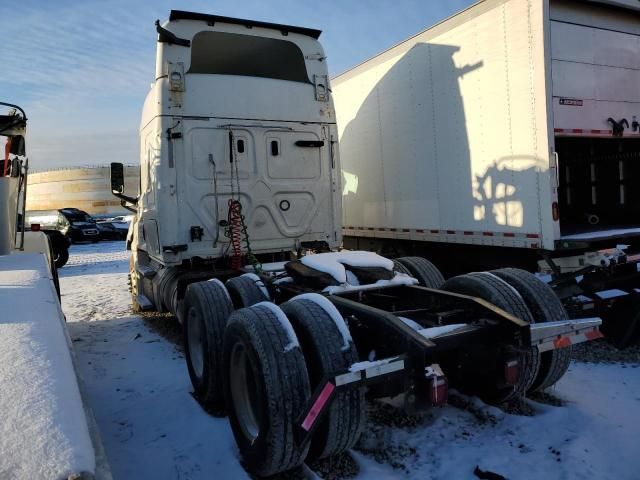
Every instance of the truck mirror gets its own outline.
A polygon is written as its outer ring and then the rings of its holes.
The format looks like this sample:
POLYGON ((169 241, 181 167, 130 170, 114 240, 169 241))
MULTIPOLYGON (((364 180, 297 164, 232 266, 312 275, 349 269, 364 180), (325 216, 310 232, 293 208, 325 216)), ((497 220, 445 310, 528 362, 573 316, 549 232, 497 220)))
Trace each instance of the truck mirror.
POLYGON ((110 175, 111 181, 111 187, 112 191, 119 193, 124 193, 124 168, 122 163, 112 162, 110 175))

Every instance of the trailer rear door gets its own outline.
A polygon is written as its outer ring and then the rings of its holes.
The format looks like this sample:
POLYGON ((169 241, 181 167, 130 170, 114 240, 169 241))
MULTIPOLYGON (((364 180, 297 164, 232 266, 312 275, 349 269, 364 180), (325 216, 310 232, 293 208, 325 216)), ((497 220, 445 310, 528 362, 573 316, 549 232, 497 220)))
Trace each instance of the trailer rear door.
POLYGON ((622 8, 610 2, 582 2, 561 0, 550 3, 551 63, 553 87, 553 124, 559 164, 559 194, 561 235, 563 239, 618 238, 623 230, 633 230, 640 225, 640 199, 630 187, 640 179, 640 108, 640 13, 637 8, 622 8))

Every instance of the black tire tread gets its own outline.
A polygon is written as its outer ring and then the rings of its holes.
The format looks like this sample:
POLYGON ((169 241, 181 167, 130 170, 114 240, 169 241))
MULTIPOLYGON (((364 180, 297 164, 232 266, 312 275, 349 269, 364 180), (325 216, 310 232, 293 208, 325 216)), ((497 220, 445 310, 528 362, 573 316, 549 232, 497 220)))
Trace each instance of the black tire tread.
POLYGON ((249 307, 258 303, 269 300, 264 294, 262 290, 256 285, 254 280, 246 276, 238 276, 227 280, 226 285, 235 307, 237 309, 249 307))
MULTIPOLYGON (((492 272, 515 288, 523 298, 537 322, 545 322, 565 320, 568 316, 560 300, 551 288, 532 274, 524 270, 513 268, 505 268, 492 272)), ((531 387, 531 391, 543 391, 556 383, 567 372, 571 359, 571 346, 541 353, 541 361, 540 370, 536 379, 531 387)))
POLYGON ((206 377, 201 385, 199 385, 189 359, 189 350, 187 338, 188 332, 188 322, 186 317, 183 325, 185 357, 194 389, 194 396, 207 410, 217 415, 222 415, 224 411, 224 396, 222 368, 223 337, 228 317, 233 312, 233 307, 227 293, 221 284, 211 281, 191 283, 187 288, 184 300, 186 315, 191 305, 197 304, 201 305, 209 355, 205 354, 205 367, 202 375, 206 377))
MULTIPOLYGON (((294 299, 280 306, 290 320, 300 340, 310 377, 312 392, 324 377, 346 369, 358 361, 358 354, 354 344, 350 342, 348 350, 343 350, 344 340, 338 328, 331 317, 320 305, 309 299, 294 299), (310 361, 321 363, 311 368, 310 361)), ((337 393, 329 410, 314 433, 310 449, 310 456, 317 458, 324 458, 341 453, 353 447, 359 438, 366 420, 364 389, 350 389, 337 393)))
POLYGON ((269 418, 265 448, 257 452, 260 458, 257 462, 254 457, 241 451, 247 467, 251 472, 261 476, 268 476, 291 469, 302 464, 306 457, 308 445, 300 449, 294 439, 295 421, 301 414, 310 396, 309 381, 302 351, 297 347, 286 351, 290 341, 287 333, 274 313, 266 306, 255 305, 234 312, 229 319, 225 336, 225 384, 227 405, 234 434, 238 441, 238 436, 244 436, 234 423, 232 398, 229 389, 229 371, 228 362, 234 336, 241 330, 250 338, 251 346, 259 358, 269 418))
POLYGON ((405 267, 409 271, 411 275, 419 281, 420 285, 428 288, 439 289, 446 282, 442 274, 433 263, 422 257, 402 257, 395 260, 405 267))
MULTIPOLYGON (((525 302, 515 289, 495 275, 485 272, 477 272, 451 278, 445 282, 442 288, 444 290, 476 296, 485 300, 529 323, 534 323, 534 319, 525 302)), ((536 347, 520 355, 519 361, 521 368, 519 378, 512 392, 500 400, 504 402, 516 398, 524 396, 536 378, 540 363, 540 358, 536 347)))
POLYGON ((393 260, 394 266, 394 271, 396 272, 405 274, 410 276, 412 275, 410 271, 400 262, 396 259, 393 260))

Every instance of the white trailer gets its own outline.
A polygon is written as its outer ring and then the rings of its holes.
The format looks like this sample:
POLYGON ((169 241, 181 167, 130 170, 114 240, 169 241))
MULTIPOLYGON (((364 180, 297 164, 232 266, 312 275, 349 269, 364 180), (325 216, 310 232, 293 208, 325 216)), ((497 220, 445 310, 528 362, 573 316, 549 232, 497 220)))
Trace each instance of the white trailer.
MULTIPOLYGON (((402 243, 445 245, 451 254, 453 244, 497 247, 498 260, 525 258, 534 265, 538 250, 556 257, 574 256, 575 264, 565 259, 557 264, 575 269, 585 265, 584 252, 640 241, 640 191, 632 185, 640 176, 640 110, 640 3, 633 1, 510 0, 484 0, 333 78, 332 86, 338 122, 343 173, 343 231, 347 246, 358 242, 361 248, 402 243)), ((485 261, 489 249, 474 249, 474 257, 485 261)))

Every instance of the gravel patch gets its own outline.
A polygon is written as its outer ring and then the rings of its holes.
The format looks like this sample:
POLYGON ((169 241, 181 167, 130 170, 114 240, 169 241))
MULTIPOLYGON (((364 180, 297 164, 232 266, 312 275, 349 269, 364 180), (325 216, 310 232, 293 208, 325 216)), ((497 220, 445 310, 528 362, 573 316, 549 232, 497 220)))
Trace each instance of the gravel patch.
POLYGON ((149 328, 163 337, 173 344, 178 352, 184 353, 182 328, 176 317, 169 313, 147 312, 143 312, 139 314, 145 323, 149 328))
POLYGON ((316 473, 320 477, 325 480, 336 480, 353 478, 357 476, 360 471, 359 465, 350 453, 346 452, 326 459, 317 460, 307 463, 308 467, 316 473))
POLYGON ((635 366, 640 365, 640 345, 635 345, 623 350, 619 350, 607 342, 606 339, 599 339, 597 340, 576 345, 572 349, 572 357, 574 361, 599 364, 599 363, 610 364, 635 364, 635 366))
POLYGON ((419 456, 416 448, 391 441, 389 437, 394 428, 407 432, 411 432, 427 423, 430 416, 429 412, 419 415, 408 415, 403 409, 381 401, 367 401, 368 419, 363 434, 354 449, 372 458, 378 463, 390 465, 393 469, 408 473, 405 463, 411 463, 411 459, 415 459, 419 456))

